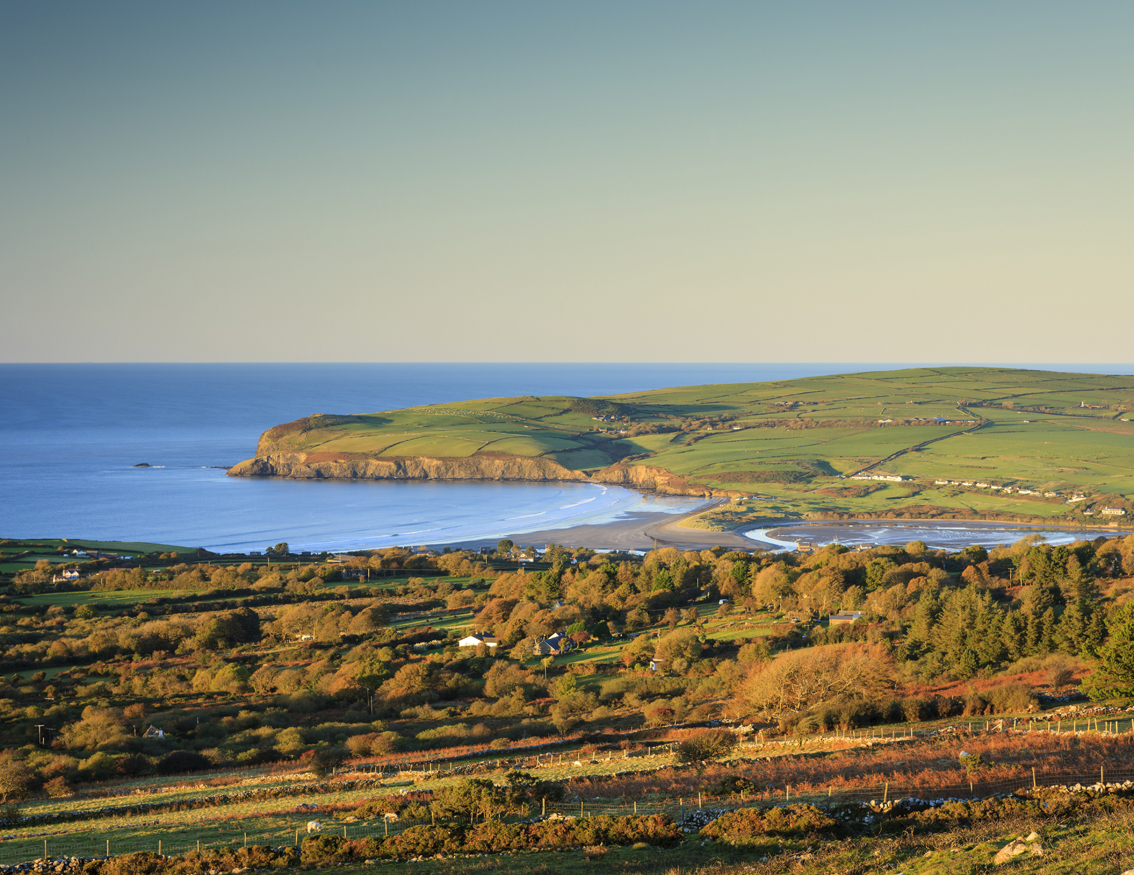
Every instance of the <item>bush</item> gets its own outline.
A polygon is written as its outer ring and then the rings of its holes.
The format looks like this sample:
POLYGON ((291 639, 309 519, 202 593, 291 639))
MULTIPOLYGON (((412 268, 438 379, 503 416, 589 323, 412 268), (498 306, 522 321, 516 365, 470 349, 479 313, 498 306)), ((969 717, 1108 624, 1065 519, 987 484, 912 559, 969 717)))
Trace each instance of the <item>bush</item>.
POLYGON ((708 795, 715 796, 749 795, 761 791, 762 787, 749 779, 738 775, 732 775, 723 777, 715 783, 706 788, 708 795))
POLYGON ((918 722, 924 720, 928 716, 929 710, 929 703, 925 700, 919 697, 909 697, 902 700, 900 704, 903 719, 908 722, 918 722))
POLYGON ((787 807, 757 808, 745 808, 730 812, 707 825, 699 832, 702 837, 737 846, 754 844, 753 839, 767 835, 784 836, 808 836, 820 833, 830 833, 838 827, 838 821, 811 805, 792 805, 787 807))
POLYGON ((159 774, 168 775, 207 770, 213 767, 212 762, 202 755, 192 751, 179 750, 171 752, 158 762, 156 769, 159 774))
POLYGON ((381 846, 381 855, 385 857, 406 857, 429 856, 457 853, 461 851, 463 834, 459 828, 440 826, 422 825, 410 827, 400 834, 386 839, 381 846))
POLYGON ((678 761, 682 763, 688 763, 721 758, 729 755, 735 750, 739 743, 738 737, 726 729, 707 729, 695 735, 679 745, 677 751, 678 761))
POLYGON ((1032 688, 1026 684, 1019 682, 1010 682, 987 690, 985 694, 995 713, 1029 711, 1034 711, 1038 707, 1036 697, 1032 688))
POLYGON ((529 846, 535 848, 565 849, 594 845, 624 845, 644 842, 651 845, 667 847, 678 844, 682 839, 682 832, 667 815, 658 815, 617 817, 604 815, 570 820, 549 820, 534 824, 528 829, 529 846))
POLYGON ((304 838, 301 844, 301 863, 306 866, 346 862, 350 860, 350 849, 346 847, 348 841, 340 836, 320 834, 304 838))
POLYGON ((523 825, 506 823, 499 821, 489 821, 470 828, 464 837, 463 848, 464 853, 499 853, 524 849, 529 845, 523 825))
POLYGON ((157 875, 162 872, 166 864, 165 858, 157 853, 149 852, 137 852, 112 858, 105 867, 103 875, 157 875))

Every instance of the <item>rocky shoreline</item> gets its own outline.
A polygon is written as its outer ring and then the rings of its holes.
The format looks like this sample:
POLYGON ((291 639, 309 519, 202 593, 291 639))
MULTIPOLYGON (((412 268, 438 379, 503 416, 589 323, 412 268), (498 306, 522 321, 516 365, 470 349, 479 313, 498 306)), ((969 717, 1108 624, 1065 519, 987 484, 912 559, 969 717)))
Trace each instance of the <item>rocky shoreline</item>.
POLYGON ((589 474, 583 471, 573 470, 546 458, 482 454, 456 458, 410 457, 381 457, 341 454, 333 455, 302 452, 270 452, 239 463, 228 470, 228 476, 281 477, 291 479, 372 480, 450 480, 501 482, 586 482, 622 486, 656 494, 710 498, 731 495, 693 484, 663 468, 619 463, 589 474))

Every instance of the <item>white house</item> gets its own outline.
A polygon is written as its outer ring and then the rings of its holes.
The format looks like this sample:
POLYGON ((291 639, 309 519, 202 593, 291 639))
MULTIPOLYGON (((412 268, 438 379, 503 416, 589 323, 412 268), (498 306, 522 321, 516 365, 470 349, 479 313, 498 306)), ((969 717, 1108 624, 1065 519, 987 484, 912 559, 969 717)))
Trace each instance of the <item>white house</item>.
POLYGON ((491 650, 498 646, 498 641, 495 637, 476 634, 471 635, 459 640, 458 644, 460 648, 470 647, 474 648, 478 647, 482 644, 491 650))

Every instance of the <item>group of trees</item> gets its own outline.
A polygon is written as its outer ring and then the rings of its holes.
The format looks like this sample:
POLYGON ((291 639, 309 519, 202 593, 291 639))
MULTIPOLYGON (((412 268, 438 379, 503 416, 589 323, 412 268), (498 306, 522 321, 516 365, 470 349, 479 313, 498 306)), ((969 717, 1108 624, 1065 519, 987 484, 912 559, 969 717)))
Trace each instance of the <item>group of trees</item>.
MULTIPOLYGON (((1134 536, 1055 547, 1028 538, 1012 547, 947 553, 918 544, 853 551, 835 544, 807 555, 657 549, 641 557, 552 548, 535 570, 494 570, 482 554, 458 551, 422 559, 408 551, 377 551, 353 557, 344 567, 312 562, 289 569, 203 563, 101 572, 86 586, 131 590, 160 580, 185 594, 117 608, 28 610, 16 598, 0 596, 0 658, 26 672, 0 682, 0 747, 22 750, 2 761, 29 770, 37 787, 160 768, 175 748, 206 762, 261 762, 304 755, 383 755, 392 751, 552 733, 629 715, 647 726, 728 713, 748 719, 789 721, 820 712, 847 721, 871 703, 903 701, 903 686, 933 680, 989 677, 1024 659, 1060 655, 1071 665, 1103 665, 1086 686, 1097 695, 1134 695, 1134 607, 1120 604, 1134 570, 1134 536), (391 628, 392 613, 449 606, 473 608, 473 627, 499 639, 495 653, 457 649, 459 632, 391 628), (565 630, 580 646, 618 636, 623 643, 616 663, 567 667, 533 655, 536 638, 565 630), (457 576, 420 578, 378 589, 327 585, 334 574, 423 566, 457 576), (715 613, 741 630, 728 641, 713 637, 705 624, 715 613), (825 615, 845 610, 862 612, 856 623, 827 626, 825 615), (141 736, 150 720, 168 731, 175 744, 141 736), (49 679, 42 667, 65 666, 65 673, 49 679), (166 710, 151 714, 146 703, 161 701, 166 710)), ((929 707, 914 700, 885 713, 920 714, 929 707)), ((974 699, 965 708, 1001 707, 996 701, 974 699)))

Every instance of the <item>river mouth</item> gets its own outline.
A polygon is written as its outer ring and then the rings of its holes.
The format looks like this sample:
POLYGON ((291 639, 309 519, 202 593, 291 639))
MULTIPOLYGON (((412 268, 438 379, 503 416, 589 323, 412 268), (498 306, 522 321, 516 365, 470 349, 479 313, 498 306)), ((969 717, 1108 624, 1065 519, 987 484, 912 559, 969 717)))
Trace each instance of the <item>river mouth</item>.
POLYGON ((1105 527, 1089 528, 1061 528, 1057 526, 1012 524, 970 521, 880 520, 847 520, 836 521, 794 522, 748 530, 743 534, 757 544, 773 551, 796 550, 802 545, 820 546, 832 543, 839 543, 852 548, 886 545, 902 546, 913 541, 922 541, 928 548, 955 551, 977 544, 987 548, 1015 543, 1025 537, 1038 535, 1050 544, 1057 545, 1103 537, 1120 537, 1129 533, 1125 530, 1105 527))

